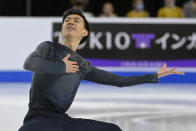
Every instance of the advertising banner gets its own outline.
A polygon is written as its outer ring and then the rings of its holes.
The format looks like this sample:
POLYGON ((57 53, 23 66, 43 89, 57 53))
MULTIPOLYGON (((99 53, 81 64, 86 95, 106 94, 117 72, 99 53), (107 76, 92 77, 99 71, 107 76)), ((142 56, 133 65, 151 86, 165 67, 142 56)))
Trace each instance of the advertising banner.
MULTIPOLYGON (((82 43, 78 49, 78 53, 84 57, 85 57, 94 64, 98 66, 112 66, 114 67, 119 66, 123 67, 127 66, 132 67, 160 67, 165 61, 169 65, 180 67, 196 67, 196 24, 192 24, 160 23, 144 23, 140 24, 136 23, 117 23, 111 22, 112 23, 105 22, 107 23, 91 23, 91 30, 89 39, 86 43, 82 43)), ((53 41, 57 42, 61 41, 60 31, 61 29, 61 23, 53 23, 53 41)))

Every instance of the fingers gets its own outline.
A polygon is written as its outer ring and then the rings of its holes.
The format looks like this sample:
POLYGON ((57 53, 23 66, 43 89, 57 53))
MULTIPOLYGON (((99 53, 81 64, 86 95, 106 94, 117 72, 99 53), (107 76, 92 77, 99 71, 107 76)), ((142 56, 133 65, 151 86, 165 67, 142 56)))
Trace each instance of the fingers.
POLYGON ((77 62, 75 61, 68 61, 73 65, 77 65, 77 62))
POLYGON ((72 65, 72 68, 79 69, 79 66, 77 65, 72 65))
POLYGON ((70 68, 68 72, 73 73, 77 73, 75 72, 79 71, 79 66, 77 65, 73 65, 70 63, 69 69, 70 68))
POLYGON ((174 68, 167 73, 172 74, 186 75, 184 74, 186 73, 179 71, 173 71, 177 68, 174 69, 174 68))
POLYGON ((79 67, 75 66, 76 67, 72 67, 70 64, 70 67, 67 67, 66 72, 69 73, 77 73, 75 72, 79 71, 79 67))
POLYGON ((167 67, 167 63, 164 63, 163 68, 166 69, 167 67))
POLYGON ((174 74, 185 75, 185 73, 183 72, 178 71, 175 71, 171 73, 174 74))
POLYGON ((175 67, 171 69, 168 71, 173 71, 177 68, 175 67))
POLYGON ((65 72, 72 73, 77 73, 75 72, 79 71, 79 65, 77 65, 77 62, 73 61, 67 61, 66 66, 67 71, 65 72))
POLYGON ((184 72, 176 72, 176 74, 182 75, 186 75, 185 74, 184 72))
POLYGON ((67 60, 70 56, 70 54, 68 54, 62 59, 66 59, 67 60))
POLYGON ((79 66, 77 61, 71 61, 67 59, 70 57, 70 54, 67 54, 62 60, 65 64, 66 68, 66 72, 69 73, 74 73, 78 71, 79 71, 79 66))
MULTIPOLYGON (((162 72, 164 72, 164 74, 173 74, 173 73, 176 68, 175 66, 174 68, 170 69, 162 69, 162 72)), ((163 66, 163 68, 164 68, 164 67, 163 66)))
POLYGON ((71 61, 67 59, 70 57, 70 53, 68 54, 61 60, 68 61, 72 64, 77 64, 77 62, 75 61, 71 61))
POLYGON ((80 70, 75 68, 74 68, 73 67, 71 72, 74 73, 80 70))
POLYGON ((176 67, 173 68, 168 71, 170 74, 175 74, 184 75, 184 72, 179 71, 175 71, 176 67))

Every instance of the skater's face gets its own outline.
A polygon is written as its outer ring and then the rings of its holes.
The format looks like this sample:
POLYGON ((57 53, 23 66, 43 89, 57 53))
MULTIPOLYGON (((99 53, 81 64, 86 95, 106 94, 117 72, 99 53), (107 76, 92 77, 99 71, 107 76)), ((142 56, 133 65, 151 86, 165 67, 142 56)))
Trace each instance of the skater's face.
POLYGON ((74 14, 67 16, 64 21, 63 24, 62 29, 62 33, 61 31, 63 38, 73 38, 79 40, 80 40, 84 37, 88 35, 88 31, 85 28, 85 24, 83 18, 81 16, 74 14))

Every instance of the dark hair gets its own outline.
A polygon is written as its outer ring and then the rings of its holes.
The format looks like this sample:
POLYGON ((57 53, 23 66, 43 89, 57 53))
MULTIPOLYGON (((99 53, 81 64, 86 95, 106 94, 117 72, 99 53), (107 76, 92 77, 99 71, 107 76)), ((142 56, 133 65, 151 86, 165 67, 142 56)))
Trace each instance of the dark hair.
POLYGON ((80 10, 73 8, 70 9, 64 12, 63 17, 62 24, 63 26, 64 20, 65 20, 67 16, 74 14, 78 15, 82 17, 84 22, 84 28, 88 31, 88 35, 84 37, 83 38, 80 42, 81 43, 85 42, 88 38, 90 34, 90 27, 88 22, 85 17, 80 10))

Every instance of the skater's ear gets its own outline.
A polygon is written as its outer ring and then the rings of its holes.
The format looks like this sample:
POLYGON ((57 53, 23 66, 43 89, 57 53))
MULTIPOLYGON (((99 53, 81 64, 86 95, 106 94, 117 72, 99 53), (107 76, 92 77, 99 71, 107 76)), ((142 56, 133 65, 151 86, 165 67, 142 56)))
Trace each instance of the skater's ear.
POLYGON ((82 34, 83 38, 84 37, 88 36, 88 32, 89 33, 85 28, 82 34))

